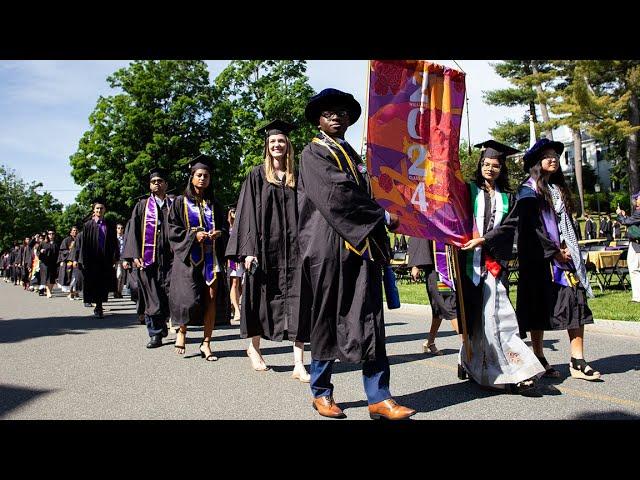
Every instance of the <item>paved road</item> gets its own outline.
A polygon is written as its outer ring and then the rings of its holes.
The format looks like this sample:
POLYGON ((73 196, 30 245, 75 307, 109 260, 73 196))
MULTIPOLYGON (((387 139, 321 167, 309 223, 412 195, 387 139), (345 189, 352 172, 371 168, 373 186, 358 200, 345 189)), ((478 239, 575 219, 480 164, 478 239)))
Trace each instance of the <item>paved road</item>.
MULTIPOLYGON (((323 419, 311 407, 309 386, 291 379, 292 348, 290 343, 263 342, 263 353, 272 371, 254 373, 245 354, 246 341, 239 338, 239 327, 229 326, 215 330, 212 345, 221 360, 207 363, 197 353, 203 330, 199 326, 189 330, 186 355, 181 357, 173 353, 174 334, 170 334, 162 348, 146 350, 146 328, 137 324, 132 304, 128 299, 112 300, 106 305, 105 319, 94 319, 81 302, 71 302, 59 293, 50 300, 0 282, 0 419, 323 419)), ((434 358, 420 352, 431 309, 426 306, 404 306, 399 310, 386 313, 387 346, 391 364, 391 388, 397 400, 418 410, 417 420, 444 419, 640 419, 640 337, 590 332, 586 339, 587 360, 604 375, 602 382, 592 383, 568 377, 568 340, 565 332, 551 332, 546 335, 547 359, 563 373, 563 381, 544 380, 546 394, 540 398, 527 398, 483 391, 467 381, 457 381, 456 363, 459 340, 446 321, 436 342, 446 355, 434 358)), ((336 399, 350 419, 369 419, 358 366, 337 363, 333 379, 336 399)))

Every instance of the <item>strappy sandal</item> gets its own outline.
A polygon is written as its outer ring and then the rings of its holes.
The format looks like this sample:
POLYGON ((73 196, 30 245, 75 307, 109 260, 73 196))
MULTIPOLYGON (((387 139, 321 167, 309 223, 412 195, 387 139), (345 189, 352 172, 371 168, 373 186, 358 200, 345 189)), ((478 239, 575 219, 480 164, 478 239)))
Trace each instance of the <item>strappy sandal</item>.
POLYGON ((583 379, 588 381, 592 381, 599 380, 601 376, 600 372, 596 371, 592 367, 588 365, 584 359, 576 359, 571 357, 569 368, 571 376, 575 378, 583 379))
POLYGON ((517 383, 509 385, 509 389, 510 393, 523 396, 530 397, 542 397, 542 395, 537 389, 537 383, 535 377, 533 377, 526 380, 517 383))
POLYGON ((438 349, 435 344, 436 343, 428 343, 428 341, 424 343, 423 342, 422 348, 423 346, 423 353, 428 353, 435 356, 439 356, 443 355, 443 352, 438 349))
POLYGON ((535 355, 545 369, 545 373, 542 376, 546 378, 560 378, 561 375, 560 372, 551 366, 544 356, 539 356, 535 355))
POLYGON ((202 342, 199 347, 200 353, 201 358, 205 358, 207 362, 208 361, 217 361, 218 359, 219 358, 212 353, 211 352, 208 356, 202 349, 203 344, 204 346, 204 342, 202 342))
POLYGON ((174 347, 179 355, 184 355, 185 351, 186 351, 185 347, 186 341, 186 332, 182 333, 180 330, 177 334, 183 333, 182 334, 183 336, 183 344, 181 345, 180 346, 177 342, 177 337, 175 342, 174 343, 174 347), (182 352, 178 352, 178 350, 182 350, 182 352))
POLYGON ((247 349, 247 354, 252 364, 252 368, 256 371, 267 371, 270 369, 266 364, 259 353, 254 350, 247 349))

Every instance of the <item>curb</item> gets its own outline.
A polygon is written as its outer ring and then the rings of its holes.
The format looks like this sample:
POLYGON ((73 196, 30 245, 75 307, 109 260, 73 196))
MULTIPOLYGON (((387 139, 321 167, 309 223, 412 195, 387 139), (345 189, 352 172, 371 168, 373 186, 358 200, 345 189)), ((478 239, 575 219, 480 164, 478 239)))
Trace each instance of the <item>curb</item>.
POLYGON ((634 321, 620 321, 601 319, 594 319, 594 324, 590 324, 586 326, 586 330, 592 332, 602 333, 640 337, 640 322, 634 321))
MULTIPOLYGON (((594 323, 586 325, 586 330, 590 332, 630 336, 640 338, 640 322, 632 321, 620 321, 604 319, 594 319, 594 323)), ((413 304, 403 304, 399 309, 389 310, 385 307, 385 315, 389 314, 427 315, 430 319, 431 311, 429 305, 413 304)))

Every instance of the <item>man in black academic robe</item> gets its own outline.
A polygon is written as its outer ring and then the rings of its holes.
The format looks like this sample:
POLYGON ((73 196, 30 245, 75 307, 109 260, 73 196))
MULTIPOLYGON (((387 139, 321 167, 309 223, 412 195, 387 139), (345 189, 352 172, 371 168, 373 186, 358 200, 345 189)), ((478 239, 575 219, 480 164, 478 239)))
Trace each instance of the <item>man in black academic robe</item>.
POLYGON ((150 187, 151 195, 138 201, 132 212, 124 247, 123 258, 139 270, 137 276, 140 286, 140 293, 144 296, 145 311, 144 309, 145 321, 150 339, 147 348, 155 348, 162 345, 162 338, 168 335, 167 321, 170 314, 168 297, 170 284, 170 275, 173 259, 173 255, 168 238, 169 229, 168 214, 171 203, 166 194, 167 189, 166 172, 160 168, 155 168, 150 171, 150 187), (155 246, 147 249, 147 258, 144 258, 143 244, 145 243, 145 233, 147 233, 146 244, 155 246), (155 205, 149 204, 154 201, 155 205), (153 243, 149 242, 153 238, 153 243))
POLYGON ((56 282, 59 250, 59 246, 56 241, 55 231, 49 230, 47 233, 47 237, 40 247, 40 284, 45 286, 48 298, 52 298, 52 290, 56 282))
POLYGON ((103 218, 106 209, 103 201, 99 200, 93 204, 93 217, 85 223, 78 247, 79 251, 78 263, 83 272, 84 281, 83 296, 85 304, 90 303, 95 303, 94 315, 98 318, 103 318, 103 303, 107 301, 109 291, 115 291, 115 275, 114 264, 119 258, 119 250, 116 235, 115 225, 110 221, 103 218))
POLYGON ((388 213, 372 199, 367 175, 355 151, 344 139, 345 132, 359 117, 362 109, 352 95, 333 89, 325 89, 311 99, 305 110, 306 119, 321 129, 318 136, 304 148, 301 158, 298 188, 299 221, 298 236, 301 269, 300 280, 300 319, 297 339, 303 341, 310 335, 312 357, 311 370, 311 387, 314 398, 313 407, 323 416, 342 419, 345 415, 333 400, 333 386, 330 381, 333 363, 337 357, 341 362, 362 363, 363 378, 371 418, 403 419, 415 414, 415 410, 400 406, 393 399, 389 390, 390 369, 386 353, 382 298, 382 264, 389 262, 390 250, 385 225, 397 227, 398 217, 388 213))
POLYGON ((586 218, 585 225, 585 239, 587 240, 591 240, 596 238, 597 237, 596 226, 594 221, 590 218, 589 214, 586 214, 585 217, 586 218))
MULTIPOLYGON (((125 261, 123 263, 123 268, 128 272, 127 277, 127 285, 130 291, 132 301, 136 303, 136 311, 138 318, 138 322, 142 325, 146 324, 144 312, 145 312, 145 308, 144 297, 141 291, 140 285, 139 274, 140 268, 135 267, 132 263, 125 261)), ((129 236, 129 232, 133 223, 131 219, 129 219, 125 227, 125 252, 126 250, 126 240, 129 236)))

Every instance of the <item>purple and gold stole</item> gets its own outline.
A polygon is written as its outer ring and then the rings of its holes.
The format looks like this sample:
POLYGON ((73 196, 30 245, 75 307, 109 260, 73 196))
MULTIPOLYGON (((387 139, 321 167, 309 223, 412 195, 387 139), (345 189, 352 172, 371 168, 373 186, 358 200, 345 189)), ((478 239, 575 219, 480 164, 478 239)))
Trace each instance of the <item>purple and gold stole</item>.
POLYGON ((450 293, 456 290, 455 289, 453 281, 453 273, 451 268, 450 249, 445 243, 433 241, 433 248, 435 268, 439 276, 437 287, 438 291, 442 293, 450 293))
MULTIPOLYGON (((546 232, 559 249, 561 248, 560 237, 557 216, 553 207, 541 209, 541 216, 544 226, 546 232)), ((571 271, 575 271, 572 260, 565 264, 561 264, 554 258, 552 261, 552 282, 565 286, 572 286, 566 274, 571 271)), ((524 184, 528 186, 538 194, 535 181, 530 177, 524 184)))
MULTIPOLYGON (((215 230, 215 224, 212 209, 204 200, 201 205, 197 205, 184 196, 184 213, 187 226, 188 229, 202 227, 206 233, 215 230)), ((208 237, 201 243, 196 241, 192 247, 190 257, 193 266, 198 266, 204 262, 204 274, 207 285, 210 285, 216 279, 215 264, 215 260, 214 241, 208 237)))
MULTIPOLYGON (((142 236, 143 241, 142 248, 143 267, 147 267, 153 264, 156 259, 156 253, 158 218, 158 208, 155 196, 151 195, 146 202, 142 236)), ((169 208, 171 204, 170 199, 167 196, 165 200, 169 208)))

